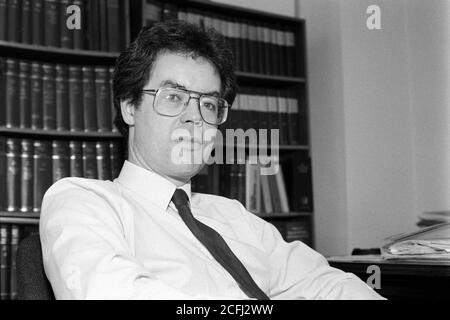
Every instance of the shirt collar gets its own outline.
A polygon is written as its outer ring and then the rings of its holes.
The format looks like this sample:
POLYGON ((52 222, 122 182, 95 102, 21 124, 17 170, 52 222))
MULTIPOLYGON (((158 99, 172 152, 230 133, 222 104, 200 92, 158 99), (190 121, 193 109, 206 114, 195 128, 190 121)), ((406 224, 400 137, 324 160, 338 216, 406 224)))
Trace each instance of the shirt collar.
MULTIPOLYGON (((177 187, 170 181, 156 173, 143 168, 126 160, 117 179, 119 183, 136 193, 148 199, 163 209, 166 210, 170 202, 174 192, 177 187)), ((178 187, 185 191, 190 201, 191 201, 191 187, 190 182, 178 187)))

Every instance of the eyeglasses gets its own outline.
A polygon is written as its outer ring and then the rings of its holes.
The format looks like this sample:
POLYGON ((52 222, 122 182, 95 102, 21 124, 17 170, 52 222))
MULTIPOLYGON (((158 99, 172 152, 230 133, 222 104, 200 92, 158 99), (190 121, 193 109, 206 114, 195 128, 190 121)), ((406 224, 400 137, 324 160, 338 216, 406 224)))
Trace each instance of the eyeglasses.
POLYGON ((166 116, 177 116, 186 110, 191 98, 197 99, 199 102, 199 110, 203 120, 207 123, 213 125, 218 125, 222 124, 226 121, 229 107, 227 102, 224 99, 194 91, 187 90, 176 88, 169 88, 163 87, 155 90, 151 89, 142 90, 143 93, 154 95, 153 106, 154 109, 158 114, 166 116))

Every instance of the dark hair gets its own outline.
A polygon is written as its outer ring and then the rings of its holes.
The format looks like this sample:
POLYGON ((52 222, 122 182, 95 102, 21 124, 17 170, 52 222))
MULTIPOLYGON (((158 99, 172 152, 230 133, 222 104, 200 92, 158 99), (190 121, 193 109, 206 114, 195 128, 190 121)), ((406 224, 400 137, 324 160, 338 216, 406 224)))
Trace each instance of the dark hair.
POLYGON ((237 86, 234 72, 233 55, 224 37, 212 28, 208 29, 186 22, 174 20, 167 22, 159 22, 150 27, 146 26, 141 29, 137 37, 128 48, 123 51, 117 59, 113 79, 113 87, 114 105, 116 112, 115 125, 124 136, 128 136, 129 129, 122 117, 120 107, 120 101, 128 101, 136 107, 142 102, 142 90, 149 80, 153 65, 159 53, 164 52, 171 52, 189 55, 195 58, 202 57, 209 61, 218 71, 221 81, 221 95, 231 106, 236 96, 237 86))

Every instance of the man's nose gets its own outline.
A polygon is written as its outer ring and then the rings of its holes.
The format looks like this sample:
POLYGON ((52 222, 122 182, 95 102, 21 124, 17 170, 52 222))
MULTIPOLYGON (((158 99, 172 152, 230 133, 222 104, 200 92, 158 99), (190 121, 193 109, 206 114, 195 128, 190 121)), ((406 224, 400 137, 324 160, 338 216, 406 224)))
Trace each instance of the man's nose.
POLYGON ((201 123, 202 119, 199 108, 199 98, 191 96, 187 106, 185 110, 182 114, 181 116, 181 120, 184 124, 184 122, 201 123))

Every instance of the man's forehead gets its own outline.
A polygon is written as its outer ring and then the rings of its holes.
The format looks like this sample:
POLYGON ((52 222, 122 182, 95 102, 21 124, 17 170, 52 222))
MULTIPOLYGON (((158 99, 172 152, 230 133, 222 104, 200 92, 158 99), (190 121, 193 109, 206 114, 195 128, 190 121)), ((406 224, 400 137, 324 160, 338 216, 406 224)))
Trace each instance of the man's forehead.
POLYGON ((171 52, 164 52, 157 55, 150 73, 149 82, 157 86, 168 86, 177 87, 190 90, 200 89, 198 86, 202 89, 197 91, 211 92, 212 93, 221 91, 221 85, 220 76, 214 65, 208 60, 200 56, 195 57, 195 56, 188 54, 182 54, 171 52), (197 88, 192 88, 193 85, 197 88))

